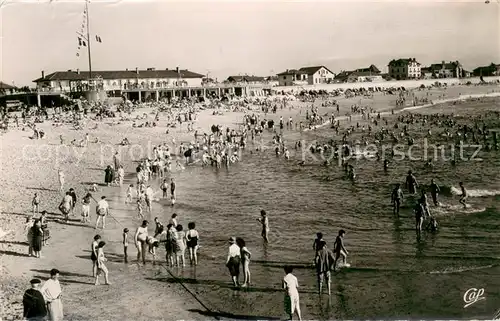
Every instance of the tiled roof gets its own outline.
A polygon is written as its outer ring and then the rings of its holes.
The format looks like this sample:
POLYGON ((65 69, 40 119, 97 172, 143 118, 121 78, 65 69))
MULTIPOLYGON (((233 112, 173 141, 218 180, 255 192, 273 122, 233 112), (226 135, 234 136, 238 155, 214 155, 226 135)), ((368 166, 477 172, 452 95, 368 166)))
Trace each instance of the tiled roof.
POLYGON ((432 70, 443 70, 441 69, 450 70, 454 70, 458 67, 461 66, 460 63, 456 62, 450 62, 448 63, 443 63, 431 64, 429 68, 432 70))
POLYGON ((329 71, 329 72, 333 74, 333 72, 329 70, 329 69, 324 66, 313 66, 311 67, 303 67, 299 69, 300 71, 304 72, 309 75, 313 75, 314 74, 322 68, 324 68, 329 71))
POLYGON ((389 62, 389 66, 403 66, 408 64, 411 62, 415 62, 419 65, 421 64, 417 62, 415 58, 403 58, 401 59, 394 60, 394 59, 389 62))
POLYGON ((244 75, 246 76, 231 76, 227 78, 228 81, 233 82, 260 82, 265 80, 265 77, 253 76, 248 76, 244 75))
POLYGON ((6 90, 16 89, 16 87, 9 85, 0 81, 0 89, 8 89, 6 90))
MULTIPOLYGON (((138 70, 137 72, 134 70, 108 71, 92 71, 92 77, 100 76, 104 79, 134 79, 138 78, 142 79, 157 78, 168 78, 175 79, 179 77, 182 78, 203 78, 203 75, 186 70, 179 70, 178 74, 176 70, 169 69, 167 70, 138 70)), ((34 82, 65 80, 87 80, 89 77, 89 72, 85 71, 78 72, 69 70, 71 71, 58 71, 45 76, 44 78, 39 78, 33 81, 34 82)))
POLYGON ((278 76, 281 75, 294 75, 307 74, 306 72, 299 70, 293 69, 289 69, 291 70, 287 70, 281 73, 277 74, 278 76))

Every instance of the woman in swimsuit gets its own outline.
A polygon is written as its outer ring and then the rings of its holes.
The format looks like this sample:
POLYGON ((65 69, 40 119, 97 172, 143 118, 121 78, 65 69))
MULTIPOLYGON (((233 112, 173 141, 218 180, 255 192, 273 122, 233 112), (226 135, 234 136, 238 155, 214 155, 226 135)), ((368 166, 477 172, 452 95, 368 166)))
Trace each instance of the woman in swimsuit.
POLYGON ((250 280, 251 274, 250 275, 249 265, 251 256, 251 252, 246 248, 246 245, 244 240, 240 238, 237 238, 236 241, 237 245, 240 247, 241 251, 241 262, 243 266, 244 278, 244 282, 242 286, 242 287, 246 287, 250 284, 250 280))
POLYGON ((197 231, 196 229, 195 231, 195 224, 194 222, 190 222, 189 224, 188 222, 188 231, 186 234, 186 243, 187 247, 189 250, 190 260, 190 264, 193 265, 197 265, 197 252, 199 239, 199 235, 197 231))
POLYGON ((96 235, 95 234, 94 239, 91 245, 91 251, 92 269, 92 273, 93 277, 96 277, 98 268, 97 257, 98 259, 97 253, 98 255, 98 248, 97 250, 100 240, 101 242, 101 237, 100 235, 96 235))
POLYGON ((99 285, 99 277, 102 271, 102 273, 104 273, 105 284, 108 285, 112 284, 109 281, 108 276, 109 272, 107 268, 104 263, 104 262, 108 261, 107 260, 104 255, 103 248, 104 247, 106 243, 104 241, 100 241, 98 244, 97 249, 97 272, 95 276, 95 285, 99 285))
POLYGON ((147 228, 149 223, 147 220, 144 220, 141 226, 137 228, 134 238, 134 241, 136 245, 137 251, 137 259, 138 263, 139 261, 142 255, 142 260, 143 264, 146 264, 146 251, 148 232, 147 228))
POLYGON ((176 262, 177 267, 181 263, 183 267, 184 265, 185 267, 185 259, 184 254, 186 246, 186 236, 182 225, 177 225, 176 230, 175 237, 174 250, 176 262))

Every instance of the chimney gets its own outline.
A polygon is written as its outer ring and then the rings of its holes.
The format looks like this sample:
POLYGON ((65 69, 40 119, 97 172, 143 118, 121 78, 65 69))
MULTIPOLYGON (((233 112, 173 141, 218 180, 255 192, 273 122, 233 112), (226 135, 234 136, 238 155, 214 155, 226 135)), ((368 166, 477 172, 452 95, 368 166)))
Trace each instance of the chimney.
POLYGON ((80 74, 80 70, 78 68, 77 70, 77 74, 80 74))
POLYGON ((45 78, 45 74, 43 69, 41 72, 42 78, 45 78))
POLYGON ((136 74, 139 74, 139 71, 137 66, 135 70, 136 74))

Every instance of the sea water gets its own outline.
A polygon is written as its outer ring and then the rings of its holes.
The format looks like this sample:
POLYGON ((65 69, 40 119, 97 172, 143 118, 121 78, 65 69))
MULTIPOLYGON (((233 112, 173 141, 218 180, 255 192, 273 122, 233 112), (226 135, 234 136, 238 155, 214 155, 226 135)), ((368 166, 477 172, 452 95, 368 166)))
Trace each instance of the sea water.
MULTIPOLYGON (((226 169, 203 168, 189 165, 177 175, 177 204, 171 209, 168 200, 161 200, 160 219, 165 223, 173 212, 179 213, 179 222, 186 227, 188 222, 195 221, 200 235, 199 266, 171 270, 207 306, 218 315, 234 319, 263 319, 283 317, 283 292, 281 284, 284 265, 292 265, 298 279, 302 312, 305 319, 420 318, 491 318, 500 305, 500 237, 499 186, 500 152, 481 152, 482 162, 460 162, 455 166, 445 162, 436 162, 432 170, 425 169, 422 163, 398 162, 391 165, 388 172, 384 172, 382 162, 371 159, 357 159, 354 164, 358 176, 354 183, 345 179, 343 169, 335 164, 325 168, 318 162, 299 167, 300 154, 292 150, 292 159, 277 158, 272 149, 258 153, 250 142, 241 162, 226 169), (434 234, 424 232, 417 238, 412 204, 416 198, 406 197, 399 219, 391 214, 390 195, 395 183, 403 183, 407 172, 411 168, 421 185, 428 185, 433 177, 443 190, 439 200, 450 208, 436 208, 431 204, 430 211, 438 216, 439 232, 434 234), (339 229, 346 229, 345 246, 349 252, 348 261, 352 266, 332 275, 332 297, 318 297, 315 272, 312 266, 314 255, 312 247, 316 232, 322 232, 328 245, 332 246, 339 229), (242 237, 252 253, 251 263, 252 283, 248 289, 234 290, 225 263, 230 236, 242 237), (461 211, 457 195, 458 181, 463 181, 469 192, 469 205, 482 211, 461 211), (264 243, 260 235, 261 227, 257 219, 262 208, 269 214, 270 244, 264 243), (464 308, 464 293, 471 288, 483 289, 486 299, 464 308)), ((331 135, 331 130, 327 128, 320 132, 288 135, 286 140, 310 139, 331 135)))

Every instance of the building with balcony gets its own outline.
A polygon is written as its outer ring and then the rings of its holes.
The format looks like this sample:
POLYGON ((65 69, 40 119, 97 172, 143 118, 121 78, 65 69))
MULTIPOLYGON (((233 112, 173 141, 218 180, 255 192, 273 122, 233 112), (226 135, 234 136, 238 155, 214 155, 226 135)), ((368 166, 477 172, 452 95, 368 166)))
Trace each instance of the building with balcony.
POLYGON ((417 62, 415 58, 401 58, 403 59, 391 60, 388 65, 388 73, 390 77, 398 80, 413 79, 417 79, 421 78, 421 63, 417 62))
POLYGON ((151 90, 158 89, 181 87, 198 87, 202 85, 203 75, 186 70, 182 70, 178 68, 174 69, 157 70, 153 67, 146 70, 140 70, 136 68, 135 70, 103 71, 92 71, 92 75, 87 71, 74 70, 63 71, 59 71, 46 75, 42 72, 42 77, 34 80, 38 91, 61 92, 80 92, 88 90, 94 81, 98 88, 107 91, 121 91, 147 89, 151 90))

